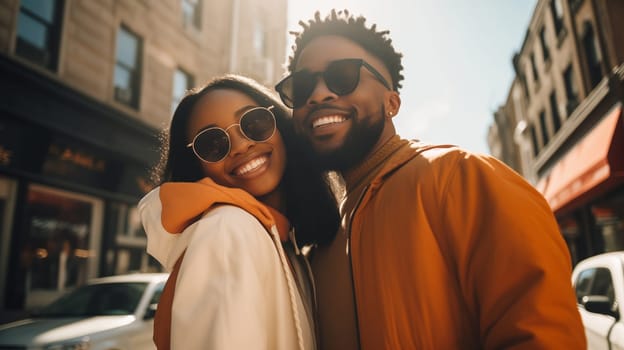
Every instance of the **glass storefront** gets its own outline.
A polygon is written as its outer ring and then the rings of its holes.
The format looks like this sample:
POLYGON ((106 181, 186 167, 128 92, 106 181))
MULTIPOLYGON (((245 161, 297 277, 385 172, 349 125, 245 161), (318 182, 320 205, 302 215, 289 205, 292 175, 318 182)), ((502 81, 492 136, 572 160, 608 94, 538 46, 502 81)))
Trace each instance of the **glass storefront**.
POLYGON ((98 276, 99 241, 101 236, 101 224, 103 212, 103 202, 97 198, 32 184, 27 189, 23 230, 23 244, 19 261, 21 270, 25 271, 26 308, 41 306, 57 297, 66 290, 82 284, 88 279, 98 276))
POLYGON ((15 207, 15 202, 17 186, 16 181, 4 176, 0 176, 0 301, 3 301, 5 297, 5 293, 7 272, 9 264, 9 254, 11 243, 11 234, 12 220, 15 207))
POLYGON ((624 250, 624 187, 620 187, 604 195, 598 197, 588 204, 579 207, 573 211, 558 217, 559 227, 569 247, 573 264, 590 256, 607 252, 624 250))

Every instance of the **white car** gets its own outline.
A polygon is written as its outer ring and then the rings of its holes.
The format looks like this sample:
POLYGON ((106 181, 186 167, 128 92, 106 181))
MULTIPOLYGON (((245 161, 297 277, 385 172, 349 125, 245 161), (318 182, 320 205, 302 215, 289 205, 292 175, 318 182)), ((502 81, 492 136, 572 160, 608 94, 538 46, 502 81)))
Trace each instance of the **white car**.
POLYGON ((572 280, 576 292, 577 302, 584 326, 588 344, 588 349, 595 350, 624 350, 624 323, 622 319, 624 315, 624 252, 612 252, 597 255, 586 259, 580 262, 575 266, 572 276, 572 280))
POLYGON ((47 350, 130 350, 155 349, 152 339, 154 313, 168 275, 164 273, 143 273, 106 277, 92 280, 38 311, 33 317, 0 326, 0 349, 47 350))

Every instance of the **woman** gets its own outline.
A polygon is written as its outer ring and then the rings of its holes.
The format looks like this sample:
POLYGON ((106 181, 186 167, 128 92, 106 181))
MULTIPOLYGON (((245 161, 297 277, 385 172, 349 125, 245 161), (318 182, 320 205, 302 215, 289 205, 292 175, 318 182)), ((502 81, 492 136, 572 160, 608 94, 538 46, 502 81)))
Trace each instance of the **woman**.
POLYGON ((185 96, 175 111, 163 149, 161 164, 157 169, 159 186, 144 197, 139 204, 142 221, 148 236, 148 252, 161 262, 171 274, 161 298, 155 321, 154 340, 159 349, 315 349, 311 279, 298 247, 324 241, 334 233, 338 224, 338 214, 335 202, 322 174, 314 165, 305 163, 292 130, 289 112, 267 89, 254 81, 240 76, 229 75, 211 81, 201 89, 185 96))

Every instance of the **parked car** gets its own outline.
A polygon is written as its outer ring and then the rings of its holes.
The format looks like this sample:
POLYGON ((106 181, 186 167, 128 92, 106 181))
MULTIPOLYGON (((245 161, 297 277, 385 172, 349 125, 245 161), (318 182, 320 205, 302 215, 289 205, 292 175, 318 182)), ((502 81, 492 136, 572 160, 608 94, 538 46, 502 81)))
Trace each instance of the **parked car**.
POLYGON ((573 270, 572 279, 576 293, 577 301, 584 326, 588 344, 588 349, 597 350, 624 350, 624 322, 622 318, 624 314, 624 252, 610 252, 588 258, 578 263, 573 270))
POLYGON ((0 349, 8 348, 12 349, 97 350, 130 350, 155 349, 152 339, 153 319, 158 302, 168 275, 164 273, 142 273, 107 277, 95 279, 65 295, 36 312, 32 317, 0 326, 0 349))

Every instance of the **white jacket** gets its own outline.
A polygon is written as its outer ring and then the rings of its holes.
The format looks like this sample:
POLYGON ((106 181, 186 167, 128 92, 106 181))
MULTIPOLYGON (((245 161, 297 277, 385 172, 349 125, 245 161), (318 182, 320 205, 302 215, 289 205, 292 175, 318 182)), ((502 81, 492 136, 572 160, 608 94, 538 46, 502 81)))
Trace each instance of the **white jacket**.
MULTIPOLYGON (((139 204, 139 211, 148 239, 147 252, 155 257, 167 270, 171 270, 182 253, 186 251, 177 277, 172 309, 171 332, 171 349, 285 349, 315 349, 314 331, 280 241, 276 225, 268 232, 258 219, 239 206, 229 205, 214 206, 189 225, 179 234, 168 232, 162 224, 166 220, 161 199, 161 188, 157 188, 145 196, 139 204)), ((176 197, 185 195, 175 188, 176 197)), ((183 206, 184 199, 180 199, 178 206, 183 206)), ((210 182, 210 191, 216 186, 210 182)))

